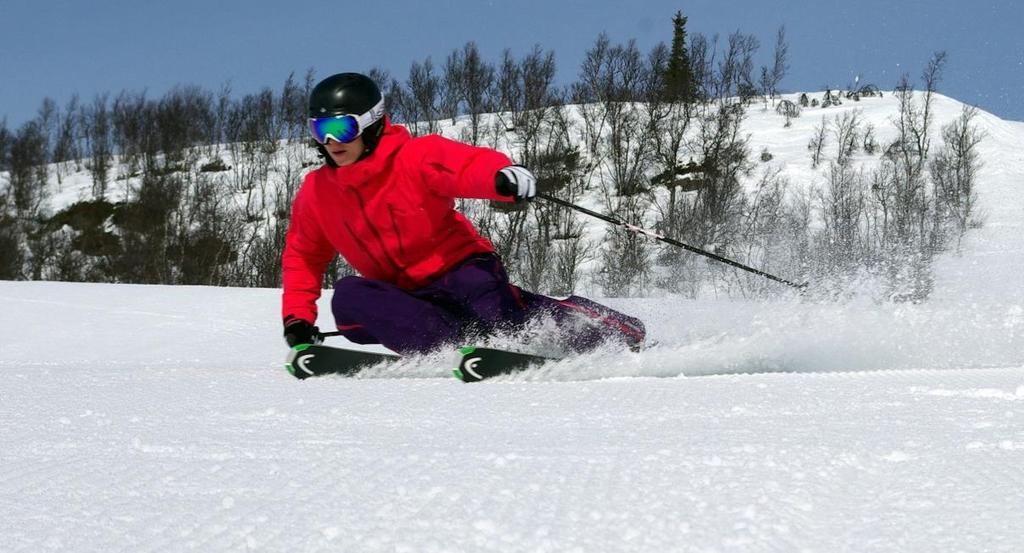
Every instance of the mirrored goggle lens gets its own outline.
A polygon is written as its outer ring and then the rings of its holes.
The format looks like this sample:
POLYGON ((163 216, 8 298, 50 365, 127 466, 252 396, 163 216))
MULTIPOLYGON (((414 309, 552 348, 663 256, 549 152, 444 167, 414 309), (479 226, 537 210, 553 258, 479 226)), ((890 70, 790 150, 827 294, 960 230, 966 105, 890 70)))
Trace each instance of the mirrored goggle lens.
POLYGON ((309 119, 310 130, 313 137, 319 144, 325 144, 329 138, 342 143, 348 143, 355 139, 359 134, 359 126, 355 117, 350 115, 343 115, 320 118, 313 118, 309 119))

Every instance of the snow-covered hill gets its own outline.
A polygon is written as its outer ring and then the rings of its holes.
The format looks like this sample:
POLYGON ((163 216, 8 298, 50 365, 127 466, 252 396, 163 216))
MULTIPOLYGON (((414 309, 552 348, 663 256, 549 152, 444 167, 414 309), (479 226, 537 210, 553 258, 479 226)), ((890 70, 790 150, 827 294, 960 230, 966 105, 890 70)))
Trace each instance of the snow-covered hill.
MULTIPOLYGON (((173 231, 182 237, 199 230, 198 199, 213 191, 217 204, 204 210, 223 212, 239 235, 224 236, 226 249, 238 254, 229 282, 262 282, 263 265, 250 265, 244 252, 263 247, 252 240, 274 234, 276 215, 287 208, 279 199, 288 197, 285 188, 294 189, 304 171, 316 166, 315 155, 304 139, 290 143, 282 141, 268 159, 258 155, 250 159, 242 152, 263 151, 255 148, 207 147, 190 150, 185 164, 172 163, 168 172, 183 182, 183 199, 173 231), (223 171, 203 172, 206 164, 219 164, 223 171)), ((816 193, 827 184, 830 160, 836 157, 835 123, 855 114, 859 122, 858 135, 870 128, 879 149, 869 153, 859 147, 852 156, 853 172, 869 176, 882 162, 881 148, 898 136, 894 125, 900 102, 895 94, 887 90, 882 97, 868 97, 825 108, 808 106, 789 128, 774 106, 756 102, 747 107, 740 134, 749 138, 747 145, 753 167, 739 178, 751 197, 763 175, 777 173, 780 181, 786 181, 787 198, 803 197, 812 199, 812 228, 820 227, 821 207, 816 193), (813 169, 807 143, 824 121, 829 129, 822 164, 813 169)), ((563 113, 566 124, 565 136, 580 151, 587 190, 575 201, 598 212, 609 210, 601 181, 611 182, 607 146, 592 154, 585 145, 588 134, 582 106, 566 106, 563 113)), ((44 216, 55 214, 77 202, 93 199, 94 186, 85 164, 50 166, 48 187, 40 210, 44 216)), ((591 218, 581 217, 591 254, 583 263, 575 290, 591 295, 606 294, 598 275, 608 262, 599 254, 607 242, 608 225, 591 218)), ((983 162, 1001 164, 1015 155, 1016 149, 1005 146, 1019 138, 1019 123, 1003 121, 982 111, 973 122, 986 135, 981 146, 983 162)), ((482 115, 480 143, 507 151, 515 160, 522 146, 508 114, 482 115)), ((106 200, 113 202, 137 199, 143 179, 137 170, 115 155, 105 193, 106 200)), ((726 255, 799 281, 797 262, 778 251, 766 266, 757 254, 747 258, 750 237, 732 237, 736 242, 725 250, 726 255)), ((964 105, 951 98, 936 94, 932 108, 931 138, 933 154, 942 147, 941 129, 958 118, 964 105)), ((89 267, 99 264, 105 267, 97 271, 108 281, 134 281, 139 275, 122 275, 95 257, 82 256, 65 265, 89 267)), ((469 135, 470 117, 439 121, 437 131, 451 138, 466 139, 469 135)), ((125 225, 111 215, 93 234, 111 233, 116 253, 119 233, 126 244, 125 225)), ((652 228, 659 223, 658 209, 666 210, 666 189, 654 187, 659 207, 647 206, 645 225, 652 228)), ((65 225, 56 242, 60 252, 73 250, 74 238, 81 237, 84 229, 65 225)), ((722 287, 693 285, 689 293, 720 298, 722 287)), ((53 253, 42 278, 53 278, 62 260, 53 253)), ((642 295, 664 295, 670 291, 649 282, 641 287, 642 295)), ((474 218, 489 210, 484 202, 465 203, 474 218)), ((172 263, 159 276, 166 279, 183 271, 172 263)), ((170 245, 172 251, 190 251, 188 239, 170 245)), ((59 227, 74 216, 50 222, 49 230, 59 227)), ((77 276, 63 278, 82 279, 90 271, 79 268, 77 276)), ((798 101, 800 94, 789 94, 778 100, 798 101)), ((646 174, 661 170, 658 164, 648 164, 646 174)), ((509 262, 516 277, 516 265, 528 263, 520 259, 509 262)), ((811 100, 823 99, 824 92, 809 93, 811 100)), ((7 175, 0 173, 0 189, 6 186, 7 175)), ((925 94, 917 92, 914 101, 921 105, 925 94)), ((715 249, 721 245, 696 243, 700 247, 715 249)), ((690 126, 691 137, 697 133, 697 122, 690 126)), ((775 244, 779 237, 760 237, 775 244)), ((654 269, 651 274, 664 276, 664 270, 654 269)), ((601 135, 607 137, 609 131, 606 123, 601 135)), ((692 161, 685 152, 680 162, 692 161)), ((751 252, 759 252, 762 246, 752 246, 751 252)), ((213 235, 225 234, 222 228, 213 235)), ((26 260, 33 258, 26 250, 26 260)))
MULTIPOLYGON (((981 114, 978 125, 985 131, 978 194, 986 225, 969 233, 961 256, 947 255, 937 262, 935 291, 923 304, 768 302, 674 298, 609 300, 616 307, 644 318, 658 347, 639 354, 606 351, 493 382, 465 385, 452 378, 446 354, 414 359, 352 379, 295 380, 281 368, 286 349, 278 333, 278 290, 17 282, 0 282, 0 546, 2 551, 920 551, 1024 551, 1024 340, 1024 227, 1024 125, 981 114)), ((805 138, 787 141, 780 116, 752 109, 747 124, 755 153, 766 145, 795 182, 810 181, 805 138)), ((805 113, 793 126, 813 128, 822 114, 860 108, 881 135, 894 105, 885 97, 805 113)), ((936 121, 940 126, 959 113, 959 103, 939 97, 936 121)))

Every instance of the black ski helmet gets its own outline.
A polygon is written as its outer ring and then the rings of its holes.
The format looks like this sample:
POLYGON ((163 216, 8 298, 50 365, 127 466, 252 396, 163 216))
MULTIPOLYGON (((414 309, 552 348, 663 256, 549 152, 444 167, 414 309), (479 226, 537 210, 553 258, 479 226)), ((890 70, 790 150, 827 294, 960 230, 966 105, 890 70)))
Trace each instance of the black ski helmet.
MULTIPOLYGON (((370 111, 382 98, 381 91, 375 82, 366 75, 348 72, 332 75, 319 82, 310 93, 308 108, 308 115, 312 118, 346 114, 359 115, 370 111)), ((360 159, 364 158, 371 154, 378 142, 383 131, 384 123, 383 117, 364 129, 361 135, 366 148, 360 159)), ((323 145, 317 144, 318 149, 328 165, 336 166, 323 145)))

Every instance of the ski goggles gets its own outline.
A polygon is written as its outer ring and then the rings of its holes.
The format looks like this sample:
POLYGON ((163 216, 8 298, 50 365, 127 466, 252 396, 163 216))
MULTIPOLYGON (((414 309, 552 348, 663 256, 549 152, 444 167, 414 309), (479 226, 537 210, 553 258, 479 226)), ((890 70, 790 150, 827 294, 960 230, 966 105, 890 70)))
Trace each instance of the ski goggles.
POLYGON ((384 114, 384 102, 383 98, 369 111, 360 115, 345 114, 323 117, 315 117, 309 118, 308 123, 312 137, 320 144, 326 144, 329 138, 341 143, 348 143, 354 140, 369 126, 381 119, 384 114))

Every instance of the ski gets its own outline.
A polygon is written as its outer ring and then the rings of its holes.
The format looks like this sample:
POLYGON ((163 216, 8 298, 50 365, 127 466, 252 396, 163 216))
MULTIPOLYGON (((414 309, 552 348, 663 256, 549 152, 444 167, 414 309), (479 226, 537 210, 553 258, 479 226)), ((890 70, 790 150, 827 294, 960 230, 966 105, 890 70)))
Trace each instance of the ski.
POLYGON ((559 360, 559 358, 491 348, 466 346, 458 350, 459 356, 458 367, 453 370, 455 377, 467 383, 477 382, 495 376, 512 373, 553 361, 559 360))
MULTIPOLYGON (((301 379, 331 374, 350 376, 367 367, 400 359, 401 355, 390 353, 380 353, 321 345, 301 344, 291 349, 286 360, 286 370, 296 378, 301 379)), ((458 368, 454 369, 455 376, 464 382, 475 382, 500 375, 512 373, 560 359, 560 358, 485 347, 463 347, 458 350, 458 368)))
POLYGON ((380 353, 333 347, 321 345, 301 344, 292 348, 286 360, 286 368, 290 374, 300 379, 329 374, 351 375, 366 367, 399 359, 400 355, 389 353, 380 353))

